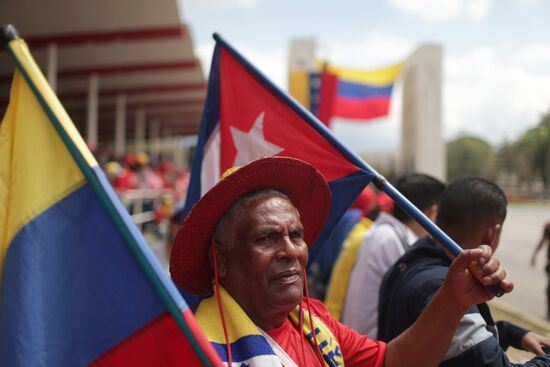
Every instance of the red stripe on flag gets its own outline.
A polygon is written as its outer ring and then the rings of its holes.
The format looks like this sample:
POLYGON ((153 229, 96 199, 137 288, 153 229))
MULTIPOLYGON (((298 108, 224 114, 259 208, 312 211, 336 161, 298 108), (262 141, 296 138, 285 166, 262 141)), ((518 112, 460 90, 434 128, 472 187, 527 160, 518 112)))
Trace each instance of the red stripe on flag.
POLYGON ((196 320, 193 314, 189 308, 182 314, 184 319, 191 332, 194 336, 201 349, 209 360, 210 360, 213 366, 221 366, 222 362, 219 356, 213 347, 207 339, 202 329, 196 320))
POLYGON ((376 98, 372 98, 360 100, 338 97, 334 100, 333 111, 333 116, 354 119, 371 119, 388 115, 389 111, 390 97, 376 98))
POLYGON ((167 313, 164 313, 159 316, 105 353, 89 365, 95 367, 128 366, 162 366, 166 367, 179 366, 202 366, 202 364, 184 335, 171 316, 167 313))
POLYGON ((334 103, 336 99, 336 95, 338 84, 338 79, 336 75, 323 70, 321 78, 321 86, 320 99, 317 116, 327 127, 330 127, 330 120, 333 114, 334 103))

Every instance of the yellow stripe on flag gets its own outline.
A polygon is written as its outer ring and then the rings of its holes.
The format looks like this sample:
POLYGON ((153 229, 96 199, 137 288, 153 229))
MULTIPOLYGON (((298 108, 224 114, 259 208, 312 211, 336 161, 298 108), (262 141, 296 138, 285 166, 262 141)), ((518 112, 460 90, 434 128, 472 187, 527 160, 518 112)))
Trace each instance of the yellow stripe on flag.
POLYGON ((53 91, 31 55, 27 45, 22 39, 18 39, 9 43, 10 47, 19 61, 22 63, 24 68, 44 99, 46 103, 53 112, 57 119, 60 123, 91 168, 97 166, 97 162, 84 141, 70 118, 57 97, 53 91))
POLYGON ((311 109, 310 102, 310 92, 309 73, 305 71, 291 71, 289 75, 289 93, 303 106, 307 109, 311 109))
MULTIPOLYGON (((325 66, 329 72, 337 75, 340 80, 356 83, 368 84, 374 86, 385 86, 394 83, 401 71, 403 63, 399 63, 388 67, 369 70, 359 70, 337 67, 329 64, 325 66)), ((322 70, 322 65, 319 69, 322 70)))
MULTIPOLYGON (((3 271, 3 262, 10 244, 17 232, 26 224, 52 205, 69 194, 84 183, 84 176, 52 124, 50 119, 35 96, 30 86, 20 72, 16 71, 11 89, 9 105, 0 128, 0 277, 3 271), (60 167, 59 171, 50 167, 60 167)), ((30 55, 26 46, 21 39, 10 43, 11 47, 39 90, 45 97, 47 102, 62 125, 67 129, 74 140, 84 146, 83 153, 87 153, 87 161, 92 164, 97 164, 93 157, 78 134, 72 123, 30 55)))

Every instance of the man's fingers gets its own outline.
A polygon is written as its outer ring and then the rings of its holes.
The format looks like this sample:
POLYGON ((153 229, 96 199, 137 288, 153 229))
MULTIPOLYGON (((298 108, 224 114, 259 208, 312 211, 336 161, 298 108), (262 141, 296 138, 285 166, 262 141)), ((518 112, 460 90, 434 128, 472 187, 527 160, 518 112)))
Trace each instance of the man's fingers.
POLYGON ((464 250, 453 262, 452 267, 456 269, 464 269, 469 268, 471 263, 476 262, 481 266, 483 266, 487 263, 491 256, 492 252, 490 247, 486 245, 482 245, 474 249, 464 250))
POLYGON ((491 272, 487 272, 483 271, 483 272, 481 280, 484 285, 488 285, 497 284, 499 283, 506 278, 506 273, 505 269, 501 268, 497 268, 497 270, 491 272))
POLYGON ((545 354, 544 348, 546 347, 547 338, 539 335, 533 332, 529 331, 523 338, 522 343, 523 348, 526 350, 536 354, 537 355, 541 355, 545 354))
POLYGON ((500 263, 501 262, 497 259, 492 257, 484 264, 486 265, 481 266, 481 270, 482 274, 491 274, 495 272, 499 269, 500 263))
POLYGON ((535 344, 531 346, 530 351, 535 354, 538 355, 543 355, 545 354, 543 350, 541 345, 537 343, 535 343, 535 344))
POLYGON ((506 279, 504 279, 504 280, 500 282, 500 287, 507 293, 511 293, 514 288, 514 283, 506 279))

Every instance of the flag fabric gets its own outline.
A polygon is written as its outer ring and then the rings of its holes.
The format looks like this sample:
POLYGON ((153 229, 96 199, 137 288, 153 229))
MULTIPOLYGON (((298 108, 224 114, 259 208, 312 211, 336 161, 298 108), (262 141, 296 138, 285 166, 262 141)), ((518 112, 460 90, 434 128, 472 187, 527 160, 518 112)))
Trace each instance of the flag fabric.
POLYGON ((321 81, 322 75, 320 71, 315 71, 311 72, 302 70, 292 71, 289 74, 289 81, 288 86, 290 95, 295 99, 303 106, 315 115, 318 116, 318 109, 321 96, 321 81))
POLYGON ((0 366, 177 366, 221 366, 219 358, 203 334, 183 299, 160 265, 114 193, 100 168, 32 58, 23 40, 14 39, 5 47, 17 64, 12 86, 9 105, 0 128, 0 366))
POLYGON ((333 227, 339 220, 345 211, 374 176, 374 172, 357 157, 338 142, 326 128, 309 112, 302 107, 294 100, 276 87, 221 38, 215 35, 217 41, 212 60, 207 97, 196 150, 185 208, 182 214, 182 219, 197 200, 216 183, 221 173, 234 166, 241 166, 257 158, 274 155, 294 157, 305 161, 315 166, 329 183, 332 196, 331 210, 325 227, 310 251, 310 262, 318 252, 321 245, 330 234, 333 227))
POLYGON ((367 121, 379 117, 387 116, 389 113, 391 96, 394 84, 402 68, 402 64, 396 64, 385 68, 367 71, 361 71, 335 67, 327 64, 323 68, 320 86, 320 98, 317 116, 328 126, 333 117, 367 121))

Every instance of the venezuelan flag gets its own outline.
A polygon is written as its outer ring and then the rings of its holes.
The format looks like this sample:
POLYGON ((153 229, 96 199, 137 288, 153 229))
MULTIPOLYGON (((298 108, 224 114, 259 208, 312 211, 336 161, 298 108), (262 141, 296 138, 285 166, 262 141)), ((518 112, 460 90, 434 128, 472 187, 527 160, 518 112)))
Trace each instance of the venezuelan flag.
POLYGON ((12 86, 9 106, 0 127, 0 366, 172 366, 221 365, 219 358, 200 330, 185 302, 161 268, 145 241, 116 197, 100 168, 32 58, 24 41, 13 36, 6 48, 17 64, 12 86))
POLYGON ((368 120, 379 117, 387 116, 389 112, 391 96, 394 84, 399 75, 403 65, 399 63, 388 67, 366 71, 341 68, 326 64, 323 69, 320 95, 319 118, 327 125, 332 117, 362 120, 368 120))

